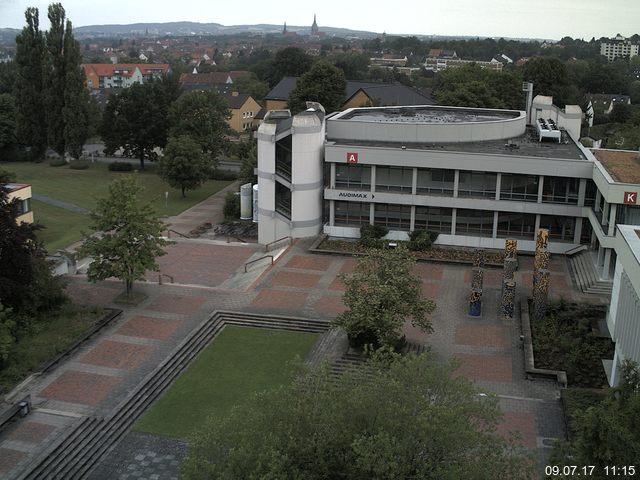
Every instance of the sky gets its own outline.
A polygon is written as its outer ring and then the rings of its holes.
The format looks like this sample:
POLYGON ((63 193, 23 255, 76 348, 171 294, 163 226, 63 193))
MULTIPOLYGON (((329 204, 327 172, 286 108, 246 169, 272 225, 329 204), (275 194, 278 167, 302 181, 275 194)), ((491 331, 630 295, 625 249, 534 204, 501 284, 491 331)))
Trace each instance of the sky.
MULTIPOLYGON (((398 3, 355 0, 326 0, 314 3, 297 0, 244 0, 238 3, 195 0, 168 1, 164 0, 113 0, 101 3, 84 0, 63 0, 63 6, 75 26, 148 22, 191 21, 206 23, 212 22, 228 25, 264 23, 268 24, 311 25, 315 12, 320 29, 327 26, 394 34, 447 35, 559 39, 566 35, 574 38, 611 37, 618 33, 627 36, 640 32, 640 0, 415 0, 398 3)), ((24 10, 30 6, 39 7, 41 14, 41 27, 47 29, 46 9, 49 2, 22 0, 0 0, 0 27, 21 28, 24 24, 24 10)))

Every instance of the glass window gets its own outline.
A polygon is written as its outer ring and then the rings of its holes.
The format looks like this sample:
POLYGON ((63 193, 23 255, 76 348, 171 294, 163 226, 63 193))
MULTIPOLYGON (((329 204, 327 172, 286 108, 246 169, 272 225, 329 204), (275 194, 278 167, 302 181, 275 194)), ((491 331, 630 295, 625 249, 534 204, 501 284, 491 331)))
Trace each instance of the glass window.
POLYGON ((502 174, 501 179, 501 183, 500 198, 504 200, 516 200, 532 202, 537 202, 538 192, 539 177, 532 175, 502 174))
MULTIPOLYGON (((559 216, 553 215, 541 215, 540 220, 540 228, 545 228, 549 230, 549 238, 558 241, 569 242, 573 242, 576 222, 574 217, 559 216)), ((589 223, 587 219, 583 224, 585 223, 589 223)))
POLYGON ((495 173, 471 171, 459 171, 459 178, 458 197, 495 198, 496 190, 497 174, 495 173))
POLYGON ((431 231, 447 234, 451 234, 452 212, 452 208, 430 207, 426 207, 416 206, 415 223, 415 229, 425 229, 431 231))
POLYGON ((534 240, 535 236, 535 227, 536 215, 513 212, 499 212, 498 216, 497 235, 498 238, 517 238, 530 240, 534 240))
POLYGON ((493 233, 493 223, 494 215, 493 211, 462 209, 457 209, 456 222, 456 235, 462 235, 485 236, 491 237, 493 233))
POLYGON ((371 186, 371 167, 363 165, 341 164, 336 164, 335 172, 336 171, 335 185, 337 189, 351 189, 370 190, 371 186))
POLYGON ((588 179, 586 184, 585 197, 585 206, 594 206, 596 197, 597 187, 592 179, 588 179))
POLYGON ((292 136, 288 134, 288 136, 280 140, 276 143, 275 156, 275 169, 277 174, 289 181, 291 180, 292 162, 292 136))
POLYGON ((376 169, 376 191, 391 191, 407 193, 411 193, 412 187, 413 168, 403 167, 384 167, 378 166, 376 169))
POLYGON ((543 191, 542 201, 546 203, 559 203, 577 205, 578 201, 579 178, 553 177, 544 176, 543 191))
POLYGON ((353 226, 360 226, 365 224, 369 224, 370 203, 340 201, 334 201, 334 225, 353 226))
POLYGON ((391 230, 410 230, 411 207, 406 205, 388 204, 375 204, 374 209, 374 224, 384 226, 391 230))
POLYGON ((446 196, 453 196, 455 171, 454 170, 436 169, 427 169, 419 168, 417 176, 417 194, 430 194, 446 196))
POLYGON ((291 192, 289 189, 278 182, 275 182, 275 208, 276 212, 284 216, 289 219, 291 218, 291 192))

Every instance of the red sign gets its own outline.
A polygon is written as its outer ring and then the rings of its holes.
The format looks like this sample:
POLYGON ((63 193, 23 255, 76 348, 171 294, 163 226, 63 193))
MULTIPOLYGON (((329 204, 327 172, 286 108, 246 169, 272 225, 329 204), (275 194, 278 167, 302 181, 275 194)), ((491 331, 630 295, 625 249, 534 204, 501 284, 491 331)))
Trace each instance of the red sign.
POLYGON ((637 200, 638 192, 625 192, 624 195, 624 204, 637 204, 637 200))
POLYGON ((356 152, 347 152, 347 163, 356 164, 358 163, 358 153, 356 152))

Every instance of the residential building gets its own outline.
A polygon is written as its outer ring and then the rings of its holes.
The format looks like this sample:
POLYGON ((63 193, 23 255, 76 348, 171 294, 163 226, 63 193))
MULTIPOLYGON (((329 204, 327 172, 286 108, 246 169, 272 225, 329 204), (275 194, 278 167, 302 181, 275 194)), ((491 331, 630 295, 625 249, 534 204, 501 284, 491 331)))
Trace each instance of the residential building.
POLYGON ((629 59, 639 54, 639 45, 633 43, 627 38, 619 34, 618 33, 614 39, 608 39, 600 43, 600 54, 607 57, 607 59, 611 62, 616 58, 620 57, 629 59))
POLYGON ((125 88, 129 87, 135 83, 144 83, 154 79, 158 79, 171 72, 169 64, 82 64, 85 75, 85 86, 91 90, 115 88, 125 88))
POLYGON ((3 186, 8 195, 8 202, 17 199, 19 211, 18 217, 16 219, 17 223, 34 223, 34 217, 31 206, 31 202, 32 194, 31 185, 25 184, 10 183, 3 186))
POLYGON ((406 56, 400 56, 389 54, 385 54, 381 57, 375 58, 370 58, 370 62, 371 66, 397 67, 406 67, 408 60, 406 56))
POLYGON ((251 130, 257 123, 256 117, 262 108, 249 94, 240 94, 234 91, 234 92, 224 95, 224 97, 227 101, 232 115, 228 121, 229 127, 237 132, 241 132, 251 130))
POLYGON ((490 69, 496 71, 501 71, 503 68, 503 63, 494 58, 489 61, 466 60, 458 58, 427 57, 424 63, 425 70, 430 70, 436 72, 444 70, 448 68, 455 68, 470 64, 474 64, 478 65, 482 68, 490 69))
POLYGON ((498 61, 504 65, 502 66, 506 66, 512 64, 513 64, 513 60, 511 58, 504 54, 498 54, 493 57, 493 60, 498 61))
POLYGON ((587 94, 587 111, 591 110, 593 114, 610 114, 616 104, 624 104, 631 105, 631 99, 629 95, 606 94, 587 94))

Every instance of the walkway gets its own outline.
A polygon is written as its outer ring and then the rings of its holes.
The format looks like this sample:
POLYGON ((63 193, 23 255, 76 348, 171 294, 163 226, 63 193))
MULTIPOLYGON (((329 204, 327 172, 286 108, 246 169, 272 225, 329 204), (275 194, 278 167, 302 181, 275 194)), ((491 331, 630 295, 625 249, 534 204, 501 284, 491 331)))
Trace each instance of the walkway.
POLYGON ((32 196, 33 199, 54 206, 80 214, 86 215, 90 213, 90 210, 71 203, 66 202, 41 194, 33 193, 32 196))
MULTIPOLYGON (((0 474, 10 478, 56 439, 64 435, 81 416, 109 414, 128 392, 159 365, 188 334, 216 309, 289 315, 330 320, 345 309, 342 303, 343 284, 337 275, 353 271, 355 259, 344 256, 316 255, 308 253, 311 240, 300 240, 284 252, 272 268, 268 263, 245 275, 244 266, 246 260, 264 255, 259 245, 245 245, 194 239, 182 240, 168 248, 168 255, 160 259, 161 271, 173 275, 175 283, 158 285, 157 274, 149 274, 147 282, 138 283, 135 288, 149 297, 137 307, 127 308, 118 321, 81 349, 54 371, 26 385, 18 395, 31 393, 36 411, 0 435, 0 474)), ((415 268, 423 279, 423 292, 437 302, 438 308, 433 316, 434 334, 427 336, 407 324, 405 333, 410 341, 427 344, 440 361, 456 360, 460 364, 459 373, 496 395, 505 414, 500 429, 504 432, 518 432, 522 445, 537 452, 540 463, 548 451, 549 439, 564 437, 564 425, 557 387, 551 382, 527 380, 524 373, 519 321, 501 321, 497 314, 501 271, 486 269, 482 317, 474 320, 466 315, 471 267, 421 263, 415 268)), ((89 478, 98 479, 176 478, 178 465, 186 449, 181 441, 129 433, 89 478)), ((109 281, 89 285, 83 275, 69 277, 68 293, 76 302, 92 305, 111 305, 123 288, 119 282, 109 281)), ((171 219, 172 225, 185 229, 206 219, 215 222, 224 192, 171 219)), ((571 284, 564 258, 553 258, 550 266, 552 293, 574 299, 582 298, 571 284)), ((522 256, 517 277, 519 294, 531 291, 532 260, 522 256)))

